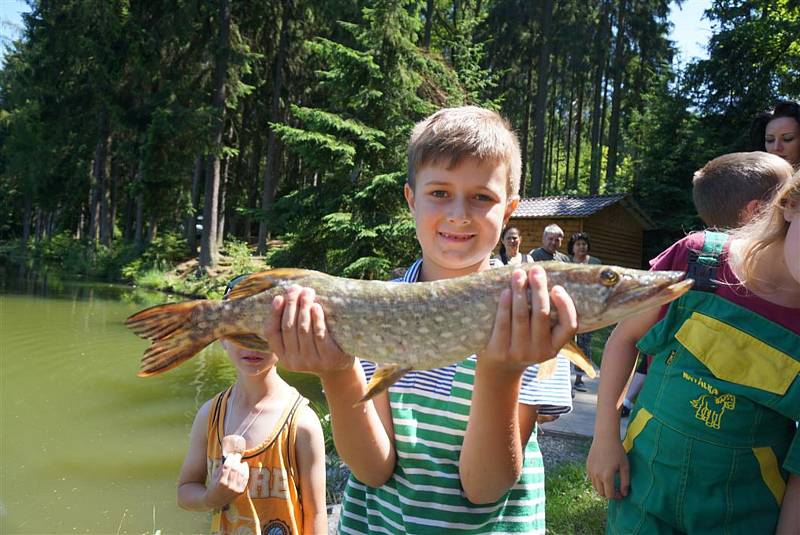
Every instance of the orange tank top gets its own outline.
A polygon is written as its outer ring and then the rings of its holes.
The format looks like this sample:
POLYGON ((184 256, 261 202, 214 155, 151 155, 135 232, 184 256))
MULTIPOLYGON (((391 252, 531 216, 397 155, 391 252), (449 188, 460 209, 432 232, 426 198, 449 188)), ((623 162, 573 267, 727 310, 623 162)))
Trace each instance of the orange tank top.
MULTIPOLYGON (((289 400, 272 433, 259 445, 244 452, 241 460, 248 463, 250 469, 248 490, 220 510, 215 510, 212 517, 211 534, 256 533, 275 535, 303 533, 303 518, 299 486, 299 477, 295 450, 297 417, 299 410, 309 402, 294 389, 294 395, 289 400)), ((207 467, 209 475, 222 461, 222 442, 227 403, 232 387, 213 397, 208 424, 207 467)))

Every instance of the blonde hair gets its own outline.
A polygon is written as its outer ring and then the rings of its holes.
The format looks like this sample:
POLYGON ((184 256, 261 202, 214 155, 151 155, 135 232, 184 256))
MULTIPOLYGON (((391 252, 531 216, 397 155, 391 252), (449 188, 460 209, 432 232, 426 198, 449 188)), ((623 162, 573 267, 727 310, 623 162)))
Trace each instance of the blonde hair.
POLYGON ((789 224, 784 217, 784 209, 791 202, 800 203, 800 171, 798 171, 780 188, 764 210, 748 224, 738 229, 732 233, 733 238, 743 241, 742 254, 738 268, 742 283, 751 287, 763 287, 763 281, 759 281, 755 275, 756 266, 762 255, 771 246, 784 240, 789 228, 789 224))
POLYGON ((786 161, 777 156, 762 152, 742 152, 728 154, 712 159, 694 174, 692 196, 696 210, 707 226, 721 228, 738 228, 741 224, 740 217, 750 201, 756 200, 764 203, 768 202, 776 190, 792 173, 792 168, 786 161))
POLYGON ((507 192, 510 197, 518 194, 520 185, 521 165, 519 142, 508 121, 494 111, 474 106, 441 109, 414 126, 408 146, 408 184, 413 190, 417 171, 424 165, 446 161, 448 169, 455 167, 465 158, 474 158, 480 161, 490 161, 505 165, 508 173, 507 184, 507 192))

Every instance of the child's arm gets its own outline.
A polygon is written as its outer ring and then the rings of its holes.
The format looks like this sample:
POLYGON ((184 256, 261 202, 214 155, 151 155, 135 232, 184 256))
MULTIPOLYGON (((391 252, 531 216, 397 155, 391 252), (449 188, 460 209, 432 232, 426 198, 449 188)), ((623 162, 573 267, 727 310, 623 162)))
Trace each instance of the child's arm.
POLYGON ((295 449, 299 468, 299 485, 302 504, 304 532, 309 534, 322 533, 327 533, 325 450, 323 434, 319 419, 312 409, 305 407, 298 418, 295 449))
POLYGON ((659 308, 655 307, 620 322, 609 337, 602 357, 595 424, 594 437, 587 461, 587 473, 598 493, 606 498, 617 499, 627 495, 629 487, 628 461, 620 437, 620 418, 619 409, 626 386, 634 368, 637 354, 636 343, 658 320, 659 308), (620 479, 620 489, 615 489, 614 478, 618 472, 620 479))
POLYGON ((536 417, 536 407, 519 404, 519 393, 524 370, 530 365, 550 358, 574 335, 577 324, 576 313, 572 301, 563 289, 555 289, 548 295, 545 273, 539 266, 531 269, 527 278, 521 269, 512 274, 512 291, 504 291, 501 297, 490 341, 485 350, 478 355, 471 408, 459 464, 460 477, 465 496, 473 503, 491 503, 503 496, 519 480, 524 460, 524 446, 531 434, 536 417), (559 323, 551 329, 549 311, 551 298, 558 311, 559 323), (529 310, 527 286, 530 286, 532 298, 529 310))
POLYGON ((790 473, 783 500, 781 510, 778 526, 776 530, 776 535, 795 535, 800 532, 800 476, 790 473))
POLYGON ((210 402, 206 402, 198 412, 194 421, 190 436, 190 445, 179 475, 177 495, 177 501, 179 506, 185 509, 195 511, 206 511, 218 508, 230 502, 245 490, 249 477, 249 469, 247 463, 226 464, 217 468, 210 479, 210 486, 206 488, 207 468, 207 426, 210 407, 210 402))
POLYGON ((366 380, 360 364, 353 357, 342 352, 327 331, 322 307, 314 301, 314 290, 292 286, 285 295, 274 298, 271 320, 265 327, 263 335, 269 342, 271 350, 277 354, 283 366, 290 370, 310 372, 320 376, 331 413, 334 440, 338 453, 358 479, 369 486, 378 487, 387 481, 394 470, 395 462, 394 436, 388 398, 385 393, 363 404, 355 405, 366 393, 366 380))

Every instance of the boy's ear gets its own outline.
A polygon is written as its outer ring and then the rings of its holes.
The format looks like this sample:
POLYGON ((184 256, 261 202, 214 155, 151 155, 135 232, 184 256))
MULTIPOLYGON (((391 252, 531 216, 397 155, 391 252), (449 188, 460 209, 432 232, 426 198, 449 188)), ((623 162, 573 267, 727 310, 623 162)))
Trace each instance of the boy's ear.
POLYGON ((415 202, 414 191, 407 182, 404 186, 404 196, 407 202, 409 208, 413 215, 415 208, 415 202))
POLYGON ((503 224, 504 228, 508 223, 511 216, 518 206, 521 198, 517 195, 513 195, 507 200, 507 204, 504 216, 503 224))
POLYGON ((792 223, 800 214, 800 202, 796 200, 787 200, 783 211, 785 222, 792 223))
POLYGON ((753 199, 746 204, 739 214, 739 219, 738 223, 741 226, 750 222, 755 216, 759 212, 763 205, 762 201, 755 199, 753 199))

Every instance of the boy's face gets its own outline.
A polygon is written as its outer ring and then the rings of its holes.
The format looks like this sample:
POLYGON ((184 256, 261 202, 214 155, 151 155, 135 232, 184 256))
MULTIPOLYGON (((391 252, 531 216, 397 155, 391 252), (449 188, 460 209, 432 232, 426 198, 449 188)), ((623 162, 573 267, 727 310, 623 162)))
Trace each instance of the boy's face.
POLYGON ((423 252, 423 280, 433 280, 463 275, 488 268, 490 255, 499 238, 503 226, 518 205, 518 197, 509 199, 507 194, 508 174, 507 165, 467 158, 450 170, 442 163, 424 165, 416 174, 415 188, 405 185, 405 197, 416 221, 416 233, 423 252))
POLYGON ((222 339, 220 343, 227 353, 232 363, 238 372, 242 373, 249 376, 259 375, 268 371, 277 364, 277 356, 273 353, 266 353, 243 348, 235 344, 228 340, 222 339))

